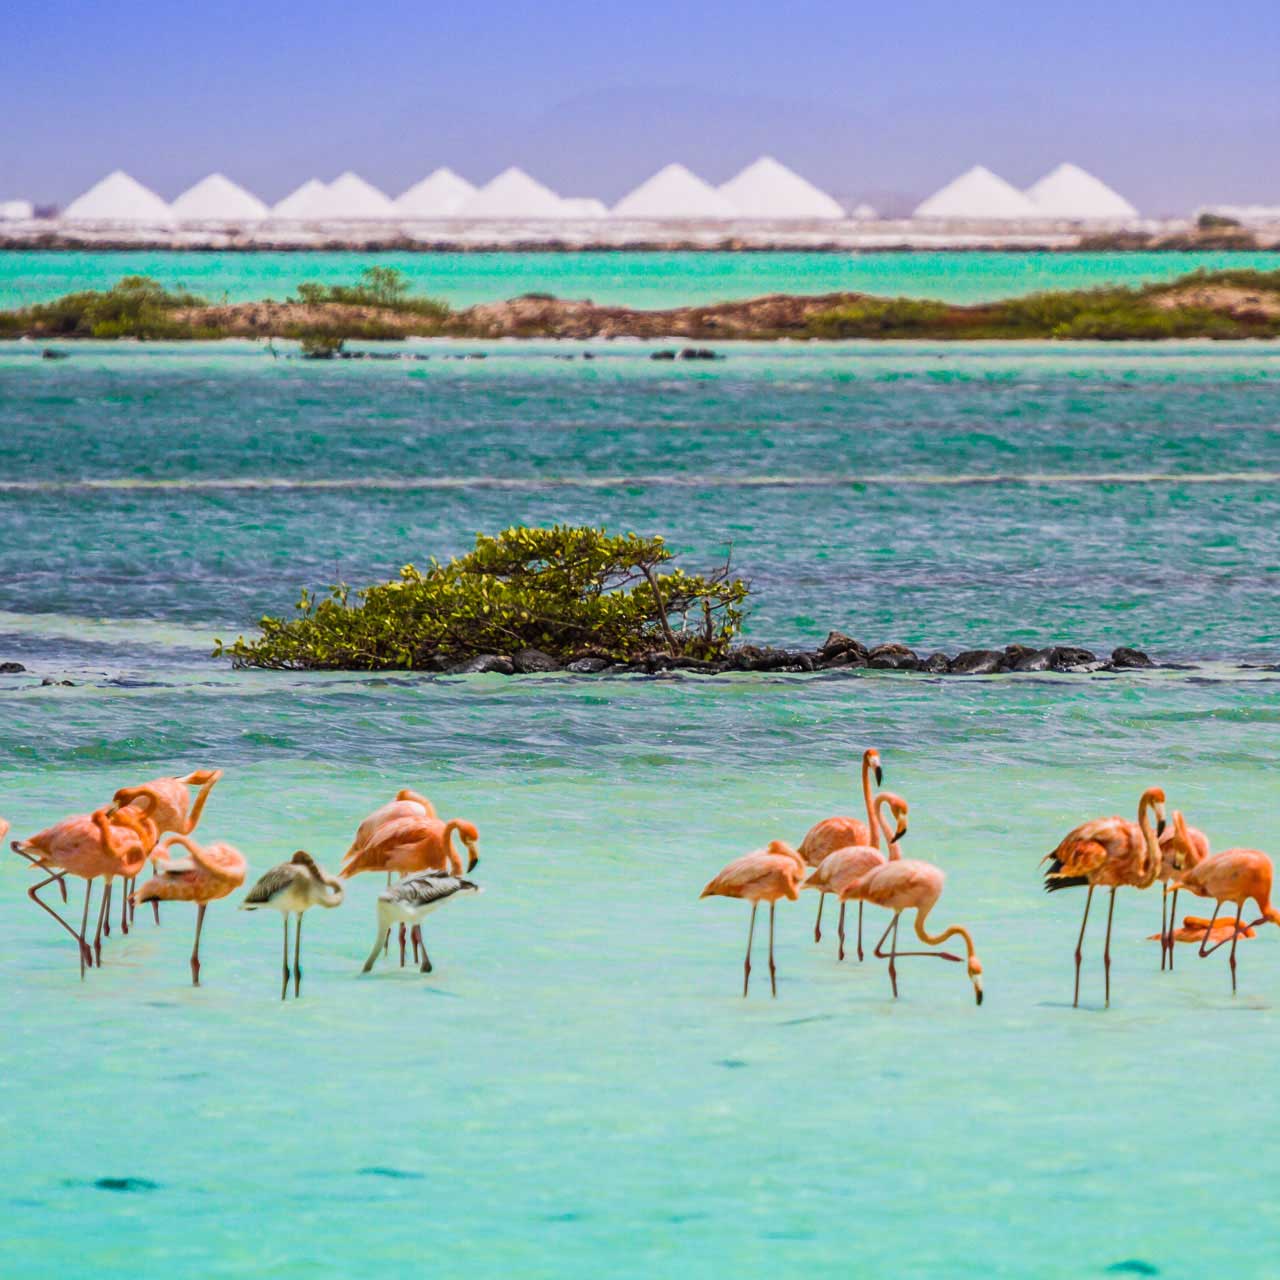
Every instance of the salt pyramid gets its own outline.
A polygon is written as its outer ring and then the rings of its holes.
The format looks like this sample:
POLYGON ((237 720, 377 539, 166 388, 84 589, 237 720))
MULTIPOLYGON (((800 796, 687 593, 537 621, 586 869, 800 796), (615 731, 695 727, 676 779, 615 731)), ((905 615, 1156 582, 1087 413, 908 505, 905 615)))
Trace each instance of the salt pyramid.
POLYGON ((21 199, 0 201, 0 221, 21 220, 28 220, 34 217, 34 207, 31 201, 21 199))
POLYGON ((172 216, 181 222, 216 222, 220 223, 261 221, 270 214, 267 205, 251 193, 218 172, 206 177, 182 193, 171 205, 172 216))
POLYGON ((431 218, 448 216, 455 213, 462 204, 475 193, 477 188, 445 166, 437 169, 404 192, 394 202, 397 209, 401 214, 411 217, 431 218))
POLYGON ((327 189, 323 183, 316 179, 309 179, 271 208, 272 217, 289 220, 306 220, 314 216, 327 189))
POLYGON ((712 219, 731 219, 741 215, 727 197, 680 164, 669 164, 621 199, 612 209, 613 217, 644 220, 679 219, 689 220, 712 219))
POLYGON ((166 224, 173 222, 169 206, 155 193, 121 170, 117 170, 101 180, 69 204, 62 215, 65 220, 78 222, 143 224, 147 225, 166 224))
POLYGON ((1029 197, 980 164, 949 183, 919 205, 913 213, 914 218, 965 221, 987 220, 1008 221, 1023 219, 1044 218, 1044 214, 1029 197))
POLYGON ((351 171, 347 171, 327 186, 316 198, 316 207, 307 215, 311 220, 330 221, 364 221, 400 217, 399 210, 385 194, 351 171))
POLYGON ((731 179, 719 187, 720 194, 728 199, 742 217, 771 220, 843 218, 844 210, 834 199, 771 157, 762 156, 731 179))
POLYGON ((565 197, 561 199, 562 216, 573 219, 587 219, 602 218, 608 216, 608 209, 602 200, 594 197, 565 197))
POLYGON ((1131 203, 1093 175, 1073 164, 1062 163, 1025 192, 1045 217, 1077 221, 1100 220, 1126 221, 1136 219, 1139 213, 1131 203))
POLYGON ((512 166, 501 173, 467 199, 456 212, 458 217, 473 218, 549 219, 564 217, 564 209, 560 197, 518 168, 512 166))

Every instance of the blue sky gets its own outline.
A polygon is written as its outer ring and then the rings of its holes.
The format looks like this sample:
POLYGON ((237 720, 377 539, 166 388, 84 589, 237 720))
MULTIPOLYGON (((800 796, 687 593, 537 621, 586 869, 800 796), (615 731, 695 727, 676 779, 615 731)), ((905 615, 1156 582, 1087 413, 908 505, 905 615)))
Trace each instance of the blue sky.
POLYGON ((669 159, 679 159, 717 182, 766 150, 838 194, 892 204, 915 199, 979 160, 1023 185, 1063 158, 1091 167, 1150 213, 1181 212, 1205 201, 1280 201, 1280 3, 1248 0, 1211 6, 1178 0, 1157 4, 900 0, 896 5, 794 0, 789 5, 658 0, 627 6, 568 0, 474 3, 208 3, 194 7, 153 0, 8 6, 0 32, 0 195, 63 203, 109 169, 124 167, 168 197, 215 168, 274 200, 305 178, 353 168, 394 194, 442 162, 477 182, 516 162, 562 192, 615 198, 669 159))

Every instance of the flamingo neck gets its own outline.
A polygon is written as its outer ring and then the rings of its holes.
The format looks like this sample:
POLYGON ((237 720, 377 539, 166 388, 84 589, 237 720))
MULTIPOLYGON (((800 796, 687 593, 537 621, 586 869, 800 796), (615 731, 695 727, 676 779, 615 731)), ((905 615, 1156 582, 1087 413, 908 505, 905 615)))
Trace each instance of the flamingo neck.
POLYGON ((1147 857, 1147 867, 1137 886, 1143 888, 1149 887, 1156 879, 1163 865, 1163 855, 1160 849, 1154 827, 1150 819, 1150 809, 1153 803, 1144 795, 1140 803, 1138 818, 1140 829, 1144 839, 1147 857))
POLYGON ((926 930, 924 922, 933 906, 917 911, 914 927, 917 937, 929 946, 940 946, 953 937, 958 936, 962 938, 966 947, 967 958, 971 963, 976 960, 976 952, 972 936, 964 926, 954 925, 947 927, 940 935, 932 936, 926 930))
MULTIPOLYGON (((900 860, 900 845, 888 837, 889 828, 888 824, 878 823, 877 827, 873 829, 872 844, 879 850, 879 829, 884 829, 887 846, 888 860, 900 860)), ((879 819, 879 810, 885 805, 889 803, 888 797, 882 795, 876 805, 877 817, 879 819)))
POLYGON ((878 850, 880 846, 881 833, 877 813, 877 807, 874 802, 871 783, 871 761, 869 755, 864 754, 862 765, 862 782, 865 806, 868 818, 869 839, 872 846, 878 850))

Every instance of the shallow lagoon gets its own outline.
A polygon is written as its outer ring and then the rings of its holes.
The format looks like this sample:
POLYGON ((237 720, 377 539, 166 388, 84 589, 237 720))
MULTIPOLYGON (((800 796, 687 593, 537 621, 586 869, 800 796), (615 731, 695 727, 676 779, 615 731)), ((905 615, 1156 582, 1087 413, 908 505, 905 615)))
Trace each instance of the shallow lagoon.
POLYGON ((1111 1011, 1101 1012, 1100 916, 1091 932, 1082 1011, 1068 1008, 1079 896, 1042 894, 1036 863, 1078 815, 1130 810, 1153 780, 1220 844, 1273 844, 1280 684, 1272 673, 1231 670, 1222 660, 1274 655, 1278 359, 1269 348, 982 349, 947 352, 940 379, 927 349, 740 355, 705 369, 525 357, 415 366, 305 366, 219 350, 80 353, 61 364, 0 357, 4 436, 2 649, 33 674, 0 678, 0 810, 24 833, 157 770, 217 763, 226 769, 200 831, 242 846, 256 872, 303 846, 333 865, 365 810, 405 782, 481 826, 480 896, 427 921, 436 973, 357 972, 372 938, 374 882, 356 880, 344 909, 307 917, 302 1001, 278 1002, 278 922, 214 905, 205 928, 205 988, 187 986, 192 914, 178 906, 109 947, 106 967, 79 985, 73 957, 25 901, 19 860, 0 859, 1 1065, 0 1154, 12 1233, 7 1274, 346 1276, 387 1264, 445 1275, 714 1275, 1073 1276, 1140 1261, 1174 1277, 1204 1274, 1205 1250, 1231 1248, 1234 1274, 1265 1276, 1280 1214, 1255 1190, 1280 1174, 1280 1158, 1249 1135, 1274 1129, 1280 937, 1268 930, 1241 948, 1241 995, 1232 1002, 1222 955, 1159 974, 1155 895, 1118 897, 1111 1011), (840 624, 865 636, 957 648, 972 641, 1134 642, 1206 665, 1185 673, 952 680, 894 676, 571 679, 286 676, 231 672, 206 660, 208 638, 338 570, 355 581, 466 543, 473 528, 550 517, 665 529, 694 562, 709 563, 729 535, 761 598, 752 634, 789 642, 840 624), (865 742, 882 747, 888 784, 914 805, 905 853, 938 859, 950 876, 936 921, 971 923, 988 973, 980 1010, 959 967, 905 960, 897 1005, 879 964, 835 964, 832 939, 815 949, 809 898, 778 911, 779 1000, 768 1000, 761 949, 751 1000, 738 996, 747 909, 696 894, 727 857, 856 804, 853 758, 865 742), (996 475, 1071 474, 1071 482, 925 483, 996 475), (1184 480, 1125 484, 1089 475, 1155 469, 1184 480), (327 477, 379 481, 312 492, 298 482, 327 477), (99 1189, 101 1178, 146 1179, 151 1189, 99 1189), (244 476, 288 483, 242 490, 221 482, 244 476), (43 674, 76 679, 76 688, 39 688, 43 674), (921 483, 868 482, 891 469, 921 483))

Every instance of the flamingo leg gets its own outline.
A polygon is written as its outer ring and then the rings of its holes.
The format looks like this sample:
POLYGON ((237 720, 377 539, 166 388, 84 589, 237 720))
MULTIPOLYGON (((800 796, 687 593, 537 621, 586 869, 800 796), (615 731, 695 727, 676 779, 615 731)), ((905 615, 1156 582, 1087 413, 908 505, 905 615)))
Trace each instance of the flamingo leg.
POLYGON ((896 978, 896 966, 894 962, 896 955, 896 935, 900 912, 896 912, 876 945, 873 953, 876 958, 884 958, 889 960, 889 972, 894 998, 898 997, 896 978), (893 940, 890 952, 884 952, 883 947, 892 932, 893 940))
POLYGON ((298 912, 295 924, 294 971, 294 991, 295 999, 299 997, 301 976, 300 959, 300 940, 301 926, 303 919, 303 912, 298 912))
MULTIPOLYGON (((31 866, 41 871, 45 871, 50 869, 41 862, 40 858, 25 851, 19 847, 19 842, 13 841, 10 846, 14 852, 29 862, 31 866)), ((66 873, 59 871, 50 876, 50 880, 57 882, 63 904, 68 903, 68 894, 65 879, 66 873)))
POLYGON ((405 968, 406 960, 406 950, 407 936, 405 923, 401 922, 399 926, 399 934, 400 966, 405 968))
POLYGON ((420 973, 431 973, 433 969, 421 933, 421 927, 416 924, 411 932, 414 939, 415 956, 419 947, 421 948, 421 957, 420 973))
POLYGON ((1110 956, 1110 944, 1112 928, 1112 921, 1116 888, 1112 887, 1110 893, 1104 949, 1104 989, 1105 993, 1104 1006, 1109 1008, 1110 974, 1111 961, 1110 956))
POLYGON ((108 878, 105 883, 104 894, 104 911, 99 920, 99 937, 110 938, 111 931, 110 924, 110 902, 112 894, 112 881, 108 878))
MULTIPOLYGON (((55 882, 63 882, 63 888, 65 893, 65 873, 57 872, 29 887, 27 894, 32 901, 51 916, 76 939, 81 952, 81 963, 82 977, 86 961, 92 963, 92 955, 86 955, 87 948, 84 938, 84 932, 87 925, 87 904, 85 914, 85 921, 79 935, 70 924, 41 898, 38 891, 45 886, 55 882)), ((86 881, 86 900, 88 897, 90 882, 86 881)))
POLYGON ((845 957, 845 923, 846 903, 842 900, 840 906, 838 922, 838 936, 839 940, 838 957, 838 961, 843 961, 845 957))
POLYGON ((1165 894, 1161 892, 1162 920, 1160 935, 1161 945, 1161 972, 1165 971, 1167 961, 1171 947, 1171 931, 1168 925, 1168 905, 1165 894))
POLYGON ((100 969, 102 962, 102 942, 104 926, 109 911, 111 892, 111 882, 108 878, 104 885, 103 894, 98 917, 97 928, 94 942, 95 962, 100 969))
POLYGON ((1205 935, 1201 942, 1198 953, 1201 958, 1206 957, 1214 951, 1220 943, 1211 948, 1206 949, 1207 944, 1212 934, 1213 926, 1220 908, 1221 902, 1215 902, 1215 907, 1205 931, 1205 935))
MULTIPOLYGON (((383 952, 385 958, 389 951, 389 946, 390 930, 388 929, 383 941, 383 952)), ((389 869, 387 872, 387 887, 390 888, 392 884, 392 874, 389 869)))
POLYGON ((121 928, 122 934, 127 936, 129 929, 129 895, 131 891, 132 878, 123 880, 122 891, 121 916, 121 928))
POLYGON ((1175 944, 1173 938, 1173 934, 1176 928, 1177 920, 1176 905, 1179 890, 1175 889, 1171 895, 1169 925, 1168 958, 1169 971, 1172 972, 1174 965, 1175 944))
POLYGON ((287 996, 290 975, 288 943, 288 925, 289 917, 288 912, 283 913, 284 932, 283 955, 283 969, 282 1002, 287 996))
POLYGON ((858 906, 857 956, 860 963, 864 960, 862 931, 863 929, 863 911, 864 903, 860 899, 858 906))
POLYGON ((777 991, 776 986, 776 968, 774 958, 774 924, 776 903, 771 901, 770 906, 769 931, 769 966, 772 996, 776 998, 777 991))
POLYGON ((379 954, 384 948, 390 934, 390 925, 384 928, 380 927, 372 950, 364 965, 362 972, 367 973, 371 971, 379 954))
POLYGON ((84 980, 86 963, 89 959, 89 948, 85 938, 86 933, 92 887, 92 880, 86 880, 86 886, 85 901, 79 938, 81 953, 81 979, 84 980))
POLYGON ((1244 904, 1242 900, 1239 904, 1232 939, 1231 949, 1229 955, 1229 962, 1232 984, 1232 993, 1234 998, 1237 991, 1237 968, 1236 953, 1244 904))
POLYGON ((159 926, 160 922, 159 901, 158 899, 153 898, 151 904, 153 908, 154 925, 159 926))
POLYGON ((193 986, 199 986, 200 965, 199 954, 200 937, 207 904, 199 903, 197 910, 196 923, 193 950, 190 961, 193 986))
POLYGON ((1094 887, 1091 883, 1089 887, 1080 930, 1074 955, 1075 965, 1075 981, 1073 1003, 1073 1007, 1078 1007, 1083 943, 1094 887))
POLYGON ((747 997, 749 982, 749 977, 751 969, 751 953, 755 921, 759 902, 753 902, 750 920, 748 939, 744 969, 744 978, 743 997, 747 997))
POLYGON ((819 893, 819 905, 817 911, 814 930, 814 940, 815 944, 819 943, 821 939, 821 923, 825 899, 826 895, 824 891, 819 893))

